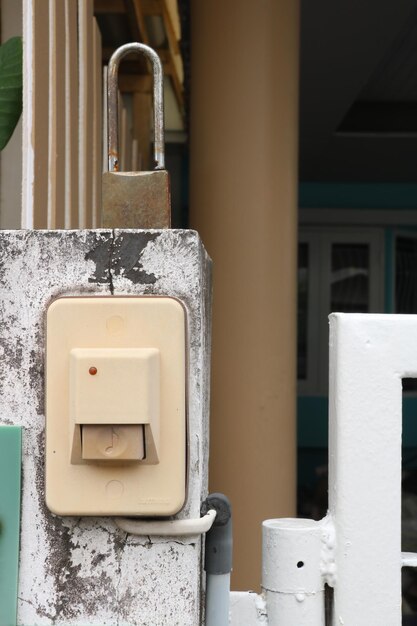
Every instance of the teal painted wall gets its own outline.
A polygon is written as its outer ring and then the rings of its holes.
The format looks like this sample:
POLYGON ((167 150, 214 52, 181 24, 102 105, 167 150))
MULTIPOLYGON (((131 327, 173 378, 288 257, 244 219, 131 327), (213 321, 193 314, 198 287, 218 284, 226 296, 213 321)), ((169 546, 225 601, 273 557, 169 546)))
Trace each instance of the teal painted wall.
POLYGON ((298 446, 303 448, 318 447, 327 447, 328 437, 328 398, 319 396, 298 396, 297 403, 297 409, 298 421, 297 426, 298 446))
POLYGON ((417 184, 395 183, 337 183, 303 182, 299 184, 299 208, 320 208, 385 209, 417 209, 417 184))

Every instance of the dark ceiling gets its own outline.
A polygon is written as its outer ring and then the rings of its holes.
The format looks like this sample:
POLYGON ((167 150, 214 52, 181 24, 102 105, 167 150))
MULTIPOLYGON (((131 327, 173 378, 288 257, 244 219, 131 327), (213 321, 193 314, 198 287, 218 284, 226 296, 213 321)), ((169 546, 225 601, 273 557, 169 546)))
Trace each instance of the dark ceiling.
POLYGON ((417 0, 302 0, 300 120, 300 177, 301 181, 364 182, 417 182, 417 0))

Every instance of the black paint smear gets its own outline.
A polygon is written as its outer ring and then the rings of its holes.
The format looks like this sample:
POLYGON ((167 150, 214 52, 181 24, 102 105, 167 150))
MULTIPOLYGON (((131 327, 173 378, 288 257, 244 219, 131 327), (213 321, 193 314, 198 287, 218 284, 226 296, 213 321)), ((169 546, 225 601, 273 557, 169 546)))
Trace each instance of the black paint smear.
POLYGON ((125 232, 120 234, 114 239, 113 238, 100 241, 96 246, 85 255, 85 260, 92 260, 95 264, 95 270, 93 275, 89 279, 89 283, 106 284, 113 285, 113 276, 124 276, 134 284, 141 284, 150 285, 155 283, 157 279, 155 275, 144 270, 140 261, 141 256, 148 243, 155 240, 159 237, 159 233, 143 232, 125 232))
POLYGON ((89 283, 106 284, 111 284, 111 278, 109 266, 109 260, 111 256, 113 245, 113 238, 109 237, 108 239, 101 240, 96 246, 85 255, 85 260, 92 260, 95 264, 95 270, 93 275, 89 279, 89 283))
POLYGON ((148 243, 154 241, 159 237, 159 233, 139 232, 126 232, 119 235, 114 242, 112 269, 115 276, 122 275, 128 279, 134 284, 154 284, 157 279, 155 275, 144 271, 140 259, 142 254, 148 243))

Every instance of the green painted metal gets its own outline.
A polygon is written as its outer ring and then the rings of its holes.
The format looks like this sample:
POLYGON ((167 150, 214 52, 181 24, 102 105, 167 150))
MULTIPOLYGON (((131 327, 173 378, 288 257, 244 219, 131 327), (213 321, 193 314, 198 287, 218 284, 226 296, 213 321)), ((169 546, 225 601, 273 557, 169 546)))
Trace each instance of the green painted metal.
POLYGON ((21 428, 16 426, 0 426, 0 626, 17 626, 17 596, 18 574, 20 517, 21 487, 21 443, 22 437, 21 428))

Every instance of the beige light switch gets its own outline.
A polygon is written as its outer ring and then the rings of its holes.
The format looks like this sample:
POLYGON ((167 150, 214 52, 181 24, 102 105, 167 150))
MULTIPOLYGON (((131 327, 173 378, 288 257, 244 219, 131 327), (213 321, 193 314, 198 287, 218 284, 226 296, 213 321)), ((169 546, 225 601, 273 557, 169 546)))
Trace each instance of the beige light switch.
POLYGON ((186 316, 184 307, 177 299, 168 297, 62 297, 52 302, 47 313, 46 386, 46 502, 51 511, 60 515, 94 515, 169 516, 179 511, 185 502, 186 486, 186 316))
MULTIPOLYGON (((140 440, 148 439, 150 443, 146 457, 148 462, 158 463, 160 431, 160 374, 159 370, 160 356, 159 350, 154 348, 73 348, 70 353, 70 387, 69 391, 70 411, 70 422, 73 428, 73 446, 70 460, 75 464, 80 463, 84 460, 144 460, 145 453, 140 457, 129 458, 130 450, 137 449, 140 440), (126 450, 126 456, 117 454, 115 447, 113 454, 103 454, 98 457, 91 456, 94 445, 94 433, 98 434, 98 429, 88 430, 87 425, 102 426, 107 424, 112 427, 134 425, 139 427, 120 432, 120 443, 126 450), (127 432, 135 442, 126 440, 127 432), (85 446, 87 440, 89 448, 87 453, 85 446)), ((101 429, 101 437, 112 430, 101 429)))

